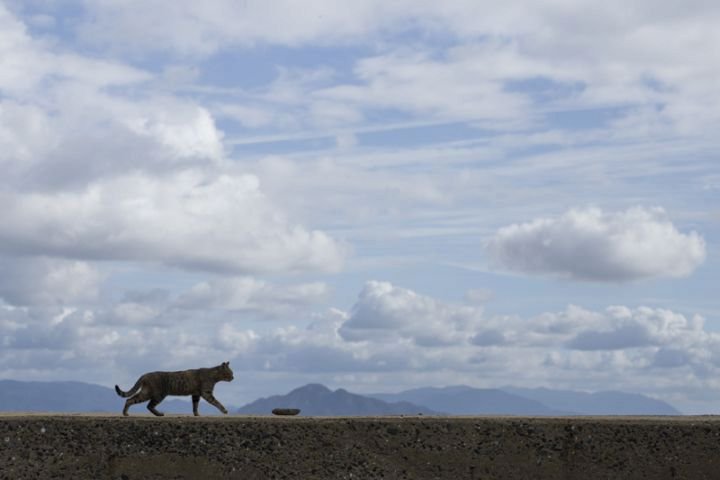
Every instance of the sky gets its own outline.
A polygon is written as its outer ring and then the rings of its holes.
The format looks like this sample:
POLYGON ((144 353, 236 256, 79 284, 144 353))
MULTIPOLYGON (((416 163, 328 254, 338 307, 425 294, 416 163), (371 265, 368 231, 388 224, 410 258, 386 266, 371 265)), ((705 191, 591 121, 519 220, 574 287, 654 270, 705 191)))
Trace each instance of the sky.
POLYGON ((236 381, 216 387, 219 398, 235 406, 314 381, 359 393, 394 392, 420 386, 530 387, 637 392, 667 401, 686 413, 720 413, 720 29, 720 3, 713 0, 572 1, 568 0, 447 1, 211 0, 0 0, 0 378, 27 380, 76 380, 128 388, 142 372, 206 367, 230 360, 236 381))

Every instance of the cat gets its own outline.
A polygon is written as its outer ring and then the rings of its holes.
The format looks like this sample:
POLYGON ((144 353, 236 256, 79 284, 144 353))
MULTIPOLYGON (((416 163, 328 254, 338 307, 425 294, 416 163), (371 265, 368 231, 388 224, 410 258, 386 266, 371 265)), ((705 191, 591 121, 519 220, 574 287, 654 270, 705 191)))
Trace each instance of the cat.
POLYGON ((213 388, 218 381, 232 381, 234 377, 228 361, 220 365, 210 368, 203 368, 172 372, 152 372, 142 375, 128 392, 124 392, 116 384, 115 389, 118 395, 125 398, 129 397, 122 412, 124 416, 128 416, 128 408, 132 405, 150 400, 147 406, 148 410, 157 416, 165 415, 155 408, 167 395, 192 395, 193 415, 198 416, 198 404, 201 397, 217 408, 224 414, 228 413, 227 409, 213 396, 213 388))

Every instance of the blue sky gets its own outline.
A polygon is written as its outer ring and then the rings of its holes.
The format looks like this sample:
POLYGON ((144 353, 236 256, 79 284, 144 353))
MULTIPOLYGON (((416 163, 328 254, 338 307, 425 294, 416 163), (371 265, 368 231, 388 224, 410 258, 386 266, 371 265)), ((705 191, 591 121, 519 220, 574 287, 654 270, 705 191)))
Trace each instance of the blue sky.
POLYGON ((0 214, 0 378, 128 383, 144 371, 183 369, 231 361, 239 381, 224 387, 229 402, 238 404, 313 381, 362 393, 457 384, 633 391, 667 400, 687 413, 720 411, 720 301, 720 172, 717 133, 720 121, 719 7, 713 2, 609 2, 515 1, 382 2, 276 1, 159 1, 5 0, 0 5, 0 196, 5 207, 0 214))

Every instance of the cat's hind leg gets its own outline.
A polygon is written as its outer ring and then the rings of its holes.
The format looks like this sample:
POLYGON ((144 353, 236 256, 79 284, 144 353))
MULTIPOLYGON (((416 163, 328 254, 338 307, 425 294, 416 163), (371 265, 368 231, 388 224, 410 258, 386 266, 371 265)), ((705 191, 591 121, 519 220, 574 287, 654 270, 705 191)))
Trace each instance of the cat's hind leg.
POLYGON ((147 406, 147 409, 152 413, 157 416, 164 416, 164 413, 157 410, 155 408, 165 397, 166 396, 162 396, 160 397, 153 397, 150 401, 147 406))
POLYGON ((126 400, 124 408, 122 412, 124 416, 128 416, 128 411, 129 407, 135 404, 142 403, 150 399, 150 395, 145 392, 141 391, 141 392, 126 400))

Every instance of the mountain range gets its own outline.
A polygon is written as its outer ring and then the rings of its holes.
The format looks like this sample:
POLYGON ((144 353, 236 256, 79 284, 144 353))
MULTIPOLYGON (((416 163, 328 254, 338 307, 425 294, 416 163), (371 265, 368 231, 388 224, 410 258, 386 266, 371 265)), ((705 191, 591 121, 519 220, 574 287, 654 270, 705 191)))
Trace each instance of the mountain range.
POLYGON ((549 407, 561 411, 583 415, 680 415, 681 413, 669 404, 665 402, 642 395, 615 391, 603 391, 591 393, 563 390, 553 390, 545 388, 530 389, 514 387, 502 387, 503 391, 540 402, 549 407))
MULTIPOLYGON (((233 413, 269 415, 274 408, 299 408, 302 415, 334 416, 373 415, 518 415, 541 416, 572 415, 680 415, 678 411, 668 403, 642 395, 611 391, 591 393, 543 388, 530 389, 507 386, 499 389, 482 389, 464 386, 418 388, 397 393, 383 393, 368 395, 358 395, 343 389, 332 390, 320 384, 310 384, 294 389, 287 394, 258 399, 240 408, 226 406, 233 413)), ((0 379, 0 411, 87 412, 120 412, 124 402, 111 388, 80 382, 26 382, 0 379)), ((192 413, 192 407, 188 400, 166 399, 158 409, 170 413, 192 413)), ((200 409, 202 415, 217 414, 215 409, 201 401, 200 409)), ((131 408, 130 413, 148 413, 142 404, 131 408)))
MULTIPOLYGON (((114 390, 100 385, 72 381, 54 382, 31 382, 8 380, 0 380, 0 411, 15 412, 109 412, 116 413, 122 411, 125 400, 117 395, 114 390)), ((167 399, 157 408, 161 411, 169 413, 192 413, 192 407, 190 402, 178 400, 167 399)), ((148 413, 144 405, 136 405, 130 408, 130 414, 137 413, 148 413)), ((215 410, 214 407, 205 405, 205 410, 215 410)), ((201 413, 205 413, 201 402, 201 413)))
POLYGON ((435 410, 454 415, 489 414, 502 415, 626 415, 680 415, 681 413, 669 404, 643 395, 612 391, 590 393, 542 388, 534 389, 526 389, 514 387, 505 387, 501 389, 481 389, 464 386, 455 386, 440 388, 422 388, 409 390, 393 394, 375 394, 370 396, 387 401, 404 401, 413 402, 435 410))
POLYGON ((378 399, 351 393, 343 389, 332 390, 320 384, 309 384, 291 391, 285 395, 278 395, 259 399, 239 409, 236 413, 245 414, 269 414, 275 408, 299 408, 303 415, 320 416, 330 416, 334 415, 349 416, 372 415, 393 415, 404 414, 415 415, 419 414, 434 415, 440 414, 428 408, 405 401, 398 401, 388 402, 378 399))
POLYGON ((436 411, 454 415, 471 415, 475 414, 502 415, 541 415, 545 416, 569 414, 571 411, 556 410, 551 407, 536 400, 497 389, 479 389, 463 386, 452 386, 454 387, 435 388, 431 387, 414 389, 392 394, 371 394, 370 397, 379 399, 389 402, 397 402, 404 401, 426 406, 436 411))

